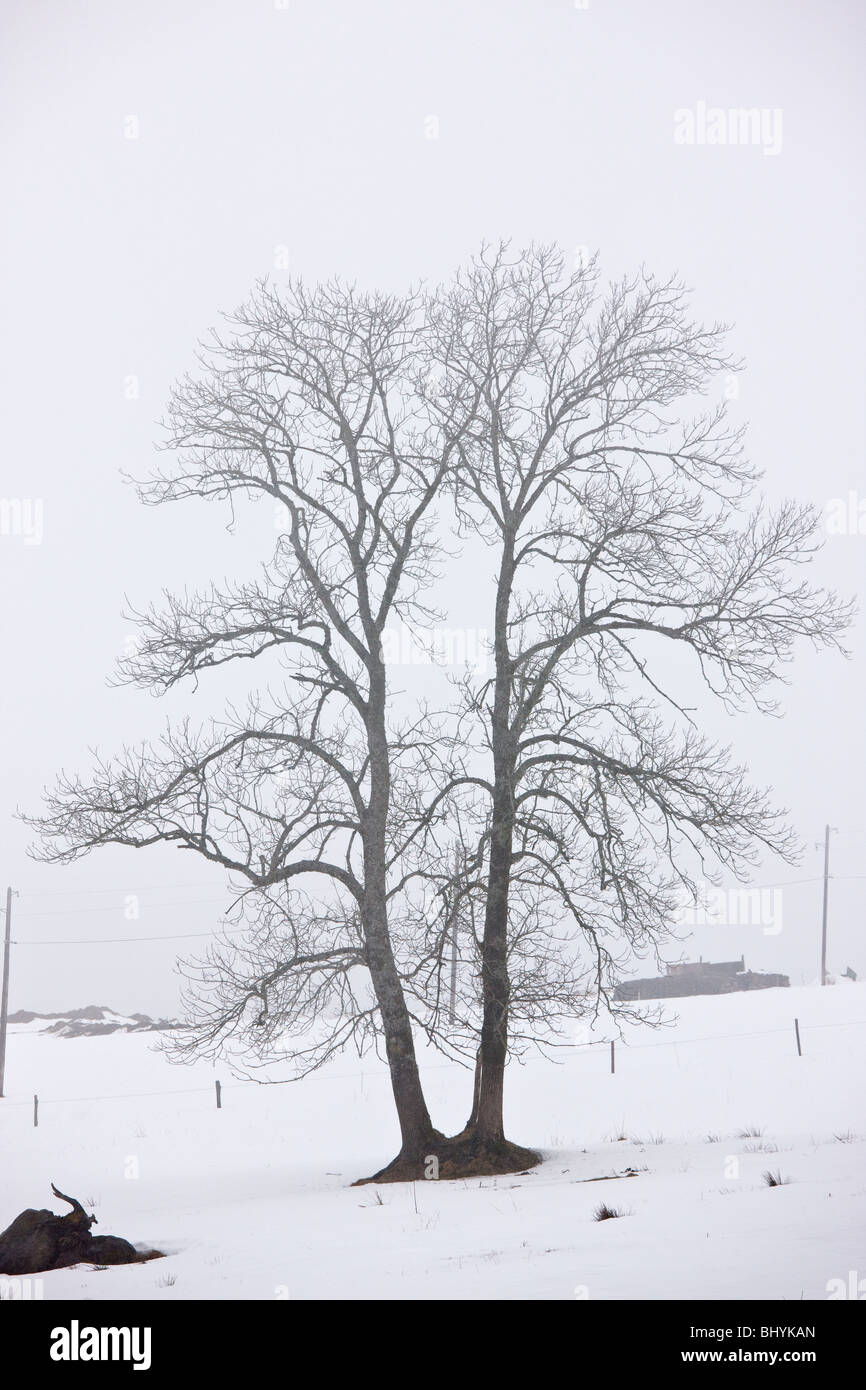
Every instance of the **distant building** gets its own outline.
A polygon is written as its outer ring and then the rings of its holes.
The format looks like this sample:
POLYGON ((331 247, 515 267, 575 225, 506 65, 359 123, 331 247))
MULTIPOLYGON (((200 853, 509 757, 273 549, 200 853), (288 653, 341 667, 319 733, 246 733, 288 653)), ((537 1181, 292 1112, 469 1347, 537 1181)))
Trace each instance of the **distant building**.
POLYGON ((621 981, 614 990, 614 998, 619 1001, 631 1001, 715 994, 790 986, 790 979, 782 974, 760 973, 745 970, 744 958, 731 962, 684 962, 666 966, 666 975, 661 977, 621 981))

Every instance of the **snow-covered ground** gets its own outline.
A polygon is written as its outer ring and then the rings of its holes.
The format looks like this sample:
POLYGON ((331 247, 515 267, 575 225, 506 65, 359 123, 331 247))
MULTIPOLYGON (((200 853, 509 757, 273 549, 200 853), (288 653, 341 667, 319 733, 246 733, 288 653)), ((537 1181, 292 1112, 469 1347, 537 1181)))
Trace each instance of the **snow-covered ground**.
MULTIPOLYGON (((839 982, 835 987, 791 989, 673 1001, 679 1021, 660 1033, 635 1028, 616 1050, 616 1074, 611 1076, 609 1047, 581 1044, 564 1051, 560 1065, 536 1058, 508 1070, 508 1128, 512 1139, 544 1150, 544 1165, 525 1175, 465 1182, 350 1187, 350 1182, 379 1168, 399 1147, 385 1069, 373 1059, 346 1055, 304 1082, 271 1087, 236 1082, 219 1066, 172 1067, 154 1050, 152 1033, 64 1039, 21 1026, 9 1038, 6 1099, 0 1102, 0 1229, 27 1206, 55 1206, 49 1182, 95 1206, 99 1233, 113 1233, 169 1252, 164 1261, 100 1270, 85 1266, 38 1275, 43 1298, 128 1299, 420 1298, 433 1299, 828 1298, 828 1281, 866 1277, 866 984, 839 982), (592 1214, 601 1201, 622 1210, 622 1219, 595 1222, 592 1214), (768 1188, 761 1176, 769 1168, 790 1181, 768 1188), (793 1017, 799 1020, 804 1056, 796 1056, 793 1017), (223 1081, 223 1109, 215 1107, 214 1077, 223 1081), (32 1125, 32 1094, 40 1096, 39 1127, 32 1125), (638 1176, 614 1178, 630 1167, 638 1176)), ((424 1053, 424 1082, 434 1120, 447 1133, 460 1128, 469 1105, 470 1074, 424 1053)), ((0 1279, 6 1297, 17 1281, 0 1279)))

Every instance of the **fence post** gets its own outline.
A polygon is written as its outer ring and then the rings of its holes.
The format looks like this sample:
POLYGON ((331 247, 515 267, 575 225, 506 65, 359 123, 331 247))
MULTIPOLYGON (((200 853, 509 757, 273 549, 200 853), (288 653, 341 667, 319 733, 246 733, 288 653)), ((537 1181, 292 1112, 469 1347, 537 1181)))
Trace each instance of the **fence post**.
POLYGON ((798 1019, 796 1017, 794 1021, 797 1050, 798 1056, 802 1056, 801 1044, 798 1019))
POLYGON ((221 1084, 219 1080, 215 1080, 216 1098, 216 1102, 217 1108, 221 1108, 221 1084))
POLYGON ((611 1039, 610 1050, 611 1074, 615 1074, 615 1041, 611 1039))
POLYGON ((34 1094, 33 1101, 33 1123, 34 1127, 38 1127, 38 1095, 34 1094))

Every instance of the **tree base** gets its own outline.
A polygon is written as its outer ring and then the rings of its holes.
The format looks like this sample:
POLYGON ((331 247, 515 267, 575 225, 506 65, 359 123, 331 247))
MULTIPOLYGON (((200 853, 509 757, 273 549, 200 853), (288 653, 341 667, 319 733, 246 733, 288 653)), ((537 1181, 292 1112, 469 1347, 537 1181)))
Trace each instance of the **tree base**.
POLYGON ((400 1154, 384 1168, 372 1176, 354 1181, 353 1186, 381 1183, 406 1182, 422 1180, 454 1180, 510 1174, 525 1171, 540 1164, 543 1160, 539 1153, 504 1139, 494 1142, 484 1141, 472 1130, 468 1129, 450 1139, 434 1131, 424 1154, 400 1154))

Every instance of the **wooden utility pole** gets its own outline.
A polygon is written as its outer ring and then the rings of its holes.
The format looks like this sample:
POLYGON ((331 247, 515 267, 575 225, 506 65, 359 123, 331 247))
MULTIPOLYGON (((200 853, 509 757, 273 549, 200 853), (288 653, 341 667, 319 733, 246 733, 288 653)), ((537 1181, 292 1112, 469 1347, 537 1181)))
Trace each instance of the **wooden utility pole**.
POLYGON ((0 998, 0 1098, 4 1098, 6 1044, 8 1007, 8 995, 10 960, 12 893, 12 888, 8 886, 6 898, 5 935, 4 945, 2 991, 0 998))
POLYGON ((829 858, 830 826, 826 824, 825 829, 824 854, 823 894, 821 965, 821 986, 827 986, 827 970, 826 966, 827 946, 828 898, 829 872, 829 858))

